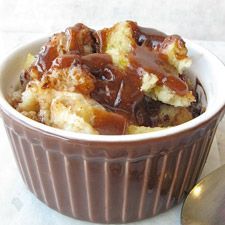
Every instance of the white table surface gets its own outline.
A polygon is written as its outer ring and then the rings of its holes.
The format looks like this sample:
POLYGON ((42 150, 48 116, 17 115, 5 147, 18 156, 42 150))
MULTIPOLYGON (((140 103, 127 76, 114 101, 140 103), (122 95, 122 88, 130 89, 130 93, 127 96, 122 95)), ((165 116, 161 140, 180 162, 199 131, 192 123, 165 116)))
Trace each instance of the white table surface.
MULTIPOLYGON (((24 184, 18 170, 2 123, 2 119, 0 119, 0 224, 3 225, 76 225, 87 225, 92 223, 83 222, 64 216, 49 208, 41 202, 32 194, 28 190, 24 184)), ((215 138, 206 164, 202 176, 207 174, 224 163, 225 163, 225 152, 223 148, 225 141, 225 121, 224 119, 219 127, 215 138)), ((43 34, 37 33, 20 33, 0 32, 0 59, 11 50, 19 44, 36 38, 43 34)), ((182 204, 181 204, 176 207, 168 211, 153 218, 134 223, 131 224, 142 225, 180 225, 180 216, 182 204)), ((225 62, 225 42, 195 41, 196 42, 204 47, 208 48, 224 62, 225 62)))

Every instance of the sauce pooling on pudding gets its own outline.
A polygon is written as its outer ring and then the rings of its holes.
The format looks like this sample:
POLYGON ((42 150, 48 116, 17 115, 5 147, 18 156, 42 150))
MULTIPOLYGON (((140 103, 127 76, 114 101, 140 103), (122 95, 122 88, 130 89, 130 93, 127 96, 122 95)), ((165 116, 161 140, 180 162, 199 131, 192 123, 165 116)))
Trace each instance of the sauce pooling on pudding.
POLYGON ((101 104, 109 110, 123 115, 129 118, 134 119, 133 110, 134 106, 143 98, 144 94, 140 91, 141 82, 140 78, 135 70, 127 69, 124 71, 120 70, 118 67, 114 66, 111 57, 107 54, 95 53, 89 55, 83 56, 73 55, 65 55, 57 58, 53 63, 53 68, 57 68, 61 69, 75 66, 80 65, 84 68, 88 70, 93 75, 94 79, 95 87, 92 93, 91 92, 91 97, 101 104))
POLYGON ((54 35, 41 49, 37 56, 35 61, 28 69, 21 73, 20 78, 21 84, 24 86, 31 80, 33 79, 33 76, 38 79, 41 79, 42 75, 50 69, 54 60, 59 56, 66 54, 72 54, 83 55, 90 54, 94 52, 95 41, 93 35, 94 30, 91 29, 80 23, 79 23, 72 27, 68 27, 65 32, 59 33, 54 35))
POLYGON ((160 45, 165 39, 168 36, 165 34, 164 33, 152 28, 148 28, 137 26, 137 24, 135 23, 131 23, 132 27, 132 28, 134 31, 134 37, 138 45, 140 46, 144 44, 145 45, 147 45, 153 49, 157 49, 160 45))
POLYGON ((188 91, 188 87, 186 83, 181 79, 180 80, 179 75, 175 68, 169 64, 168 65, 167 59, 164 55, 155 51, 151 51, 149 47, 143 46, 137 46, 132 53, 131 53, 129 57, 130 59, 131 65, 137 68, 142 68, 146 71, 153 74, 157 75, 158 79, 159 79, 158 84, 162 85, 164 84, 173 90, 179 95, 185 95, 188 91))
MULTIPOLYGON (((60 91, 64 91, 78 93, 82 94, 85 98, 93 100, 102 106, 104 110, 98 109, 93 109, 95 119, 88 119, 92 127, 102 134, 118 134, 126 132, 126 127, 130 124, 139 126, 156 127, 164 127, 176 125, 189 120, 197 116, 201 113, 201 103, 193 103, 198 100, 198 93, 192 88, 185 78, 183 71, 188 61, 187 52, 184 41, 179 36, 175 35, 168 36, 161 32, 154 29, 141 27, 131 21, 117 24, 111 28, 95 31, 82 24, 76 24, 75 26, 67 28, 65 32, 55 34, 42 48, 32 65, 21 74, 21 84, 24 90, 33 79, 43 83, 41 88, 47 90, 51 88, 60 91), (115 119, 120 125, 115 129, 108 129, 115 119), (102 119, 97 116, 102 114, 102 119)), ((65 107, 69 107, 67 102, 65 107)))

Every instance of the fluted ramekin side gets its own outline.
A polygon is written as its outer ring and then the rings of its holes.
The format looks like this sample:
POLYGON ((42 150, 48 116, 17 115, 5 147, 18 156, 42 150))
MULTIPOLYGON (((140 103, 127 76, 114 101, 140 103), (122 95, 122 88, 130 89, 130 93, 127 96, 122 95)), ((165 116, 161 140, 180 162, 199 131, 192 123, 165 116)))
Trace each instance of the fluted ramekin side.
POLYGON ((177 135, 172 135, 168 137, 131 142, 117 143, 92 142, 66 139, 36 130, 21 123, 8 115, 3 113, 4 122, 13 150, 17 163, 24 181, 30 190, 42 201, 52 208, 66 215, 83 220, 105 223, 116 223, 136 221, 153 216, 170 208, 180 202, 196 182, 205 163, 215 132, 222 111, 215 116, 215 117, 193 130, 189 130, 177 135))

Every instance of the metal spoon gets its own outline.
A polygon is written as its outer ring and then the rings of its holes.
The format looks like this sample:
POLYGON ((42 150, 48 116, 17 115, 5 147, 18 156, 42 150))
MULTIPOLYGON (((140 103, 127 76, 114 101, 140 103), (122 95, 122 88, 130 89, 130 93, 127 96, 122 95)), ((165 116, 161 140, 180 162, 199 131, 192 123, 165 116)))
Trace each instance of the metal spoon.
POLYGON ((210 174, 201 180, 192 190, 189 194, 184 203, 182 210, 181 217, 181 221, 183 225, 225 225, 225 164, 223 166, 214 171, 210 174))

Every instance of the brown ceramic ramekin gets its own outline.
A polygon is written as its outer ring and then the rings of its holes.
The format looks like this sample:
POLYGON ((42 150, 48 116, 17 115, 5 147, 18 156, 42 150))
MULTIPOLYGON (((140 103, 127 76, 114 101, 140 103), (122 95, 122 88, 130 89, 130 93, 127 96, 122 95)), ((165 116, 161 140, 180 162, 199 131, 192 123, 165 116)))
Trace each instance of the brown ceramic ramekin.
POLYGON ((207 109, 201 116, 181 125, 163 130, 145 134, 116 136, 78 134, 49 127, 25 117, 11 107, 7 101, 8 94, 18 82, 20 71, 27 53, 35 53, 46 39, 41 39, 19 48, 9 55, 1 65, 0 86, 0 105, 4 122, 21 175, 28 188, 42 201, 52 208, 64 214, 78 219, 104 223, 122 223, 136 221, 153 216, 170 208, 179 203, 195 184, 205 163, 217 126, 224 113, 225 95, 223 94, 225 81, 225 68, 219 60, 206 50, 192 43, 187 42, 193 62, 190 72, 198 77, 204 88, 207 96, 207 109))

